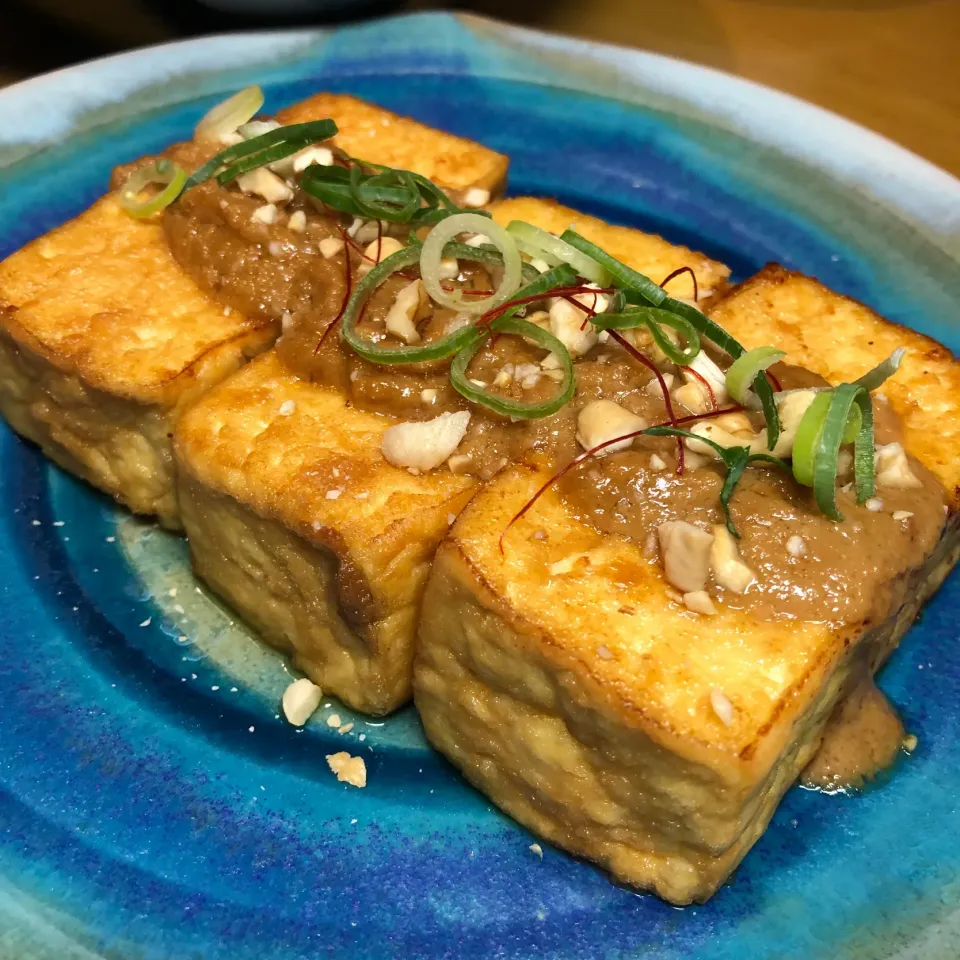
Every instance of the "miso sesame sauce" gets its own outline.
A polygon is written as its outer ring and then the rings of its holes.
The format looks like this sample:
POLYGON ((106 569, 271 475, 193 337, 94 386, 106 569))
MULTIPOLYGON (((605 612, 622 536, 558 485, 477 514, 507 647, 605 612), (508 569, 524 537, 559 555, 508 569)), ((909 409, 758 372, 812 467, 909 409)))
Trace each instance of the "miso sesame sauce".
POLYGON ((818 752, 800 776, 804 786, 832 793, 859 790, 894 763, 907 743, 903 724, 895 709, 869 676, 863 676, 850 693, 838 706, 828 721, 818 752))
MULTIPOLYGON (((275 223, 262 223, 253 216, 265 201, 210 182, 188 191, 165 212, 164 225, 173 255, 205 291, 253 320, 283 327, 276 349, 283 362, 300 376, 341 389, 357 407, 409 419, 430 419, 445 411, 470 410, 470 430, 446 468, 487 479, 509 463, 534 459, 556 469, 583 451, 577 440, 577 415, 586 403, 601 398, 613 400, 655 425, 669 420, 662 395, 651 387, 652 375, 614 342, 597 345, 575 363, 577 392, 572 402, 550 418, 514 421, 465 400, 449 384, 449 360, 412 365, 378 365, 358 357, 335 332, 322 336, 340 314, 347 288, 345 259, 349 257, 352 288, 358 280, 363 255, 349 245, 328 259, 320 254, 320 241, 341 236, 350 219, 321 214, 300 191, 280 209, 275 223), (303 233, 289 229, 289 214, 302 209, 307 221, 303 233)), ((877 489, 883 507, 875 512, 855 503, 853 493, 841 488, 837 501, 847 520, 835 524, 820 513, 809 491, 775 468, 749 466, 731 502, 741 555, 757 577, 742 596, 711 586, 717 600, 763 619, 800 619, 866 626, 884 618, 899 602, 907 571, 920 565, 935 547, 944 523, 944 491, 932 474, 910 459, 922 489, 877 489), (791 537, 801 537, 803 551, 796 555, 786 548, 791 537), (897 510, 912 516, 894 520, 897 510)), ((688 454, 685 474, 677 476, 676 441, 664 438, 638 438, 631 449, 589 460, 560 479, 558 490, 576 516, 606 534, 622 536, 648 546, 659 524, 676 518, 706 525, 724 522, 718 499, 725 471, 710 456, 688 454)), ((534 403, 554 395, 560 385, 544 373, 493 386, 507 364, 538 366, 546 352, 514 335, 489 339, 472 362, 467 375, 510 397, 534 403)), ((412 270, 408 276, 394 275, 373 294, 357 328, 372 341, 385 338, 384 319, 400 289, 417 276, 412 270)), ((417 328, 424 343, 444 337, 459 320, 456 311, 427 307, 420 311, 417 328)), ((457 283, 467 289, 493 289, 500 278, 463 260, 457 283)), ((899 439, 897 419, 879 399, 875 404, 878 445, 899 439)), ((825 383, 811 373, 779 364, 772 369, 785 389, 825 383)), ((167 152, 191 170, 212 152, 196 144, 183 144, 167 152)), ((755 431, 763 425, 759 414, 748 414, 755 431)), ((546 304, 527 307, 529 317, 546 304)), ((675 402, 677 417, 689 413, 675 402)))

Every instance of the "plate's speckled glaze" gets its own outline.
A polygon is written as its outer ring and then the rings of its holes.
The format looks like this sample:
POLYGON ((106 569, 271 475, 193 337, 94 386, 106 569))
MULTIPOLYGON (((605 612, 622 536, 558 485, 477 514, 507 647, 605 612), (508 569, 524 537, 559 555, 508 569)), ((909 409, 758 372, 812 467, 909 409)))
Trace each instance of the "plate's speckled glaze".
MULTIPOLYGON (((958 578, 950 578, 881 678, 921 745, 884 787, 850 799, 793 790, 730 884, 705 906, 678 910, 611 885, 598 871, 546 847, 542 861, 527 849, 533 838, 497 813, 425 745, 413 711, 372 724, 330 702, 301 733, 276 716, 287 668, 193 584, 183 542, 129 517, 3 430, 0 511, 0 697, 0 959, 5 960, 126 960, 501 957, 588 958, 954 958, 960 955, 960 839, 956 827, 960 786, 958 578), (322 756, 342 747, 365 755, 370 786, 357 791, 333 781, 322 756), (325 724, 332 711, 356 723, 343 737, 325 724)), ((386 21, 326 34, 287 33, 194 41, 101 61, 0 92, 0 238, 2 255, 86 207, 104 188, 110 166, 186 135, 217 94, 253 80, 267 83, 270 110, 321 88, 349 91, 510 153, 512 191, 550 194, 593 213, 659 232, 725 260, 741 278, 771 259, 811 273, 900 321, 960 345, 960 183, 878 137, 797 101, 725 76, 657 57, 540 36, 481 21, 434 15, 386 21)))

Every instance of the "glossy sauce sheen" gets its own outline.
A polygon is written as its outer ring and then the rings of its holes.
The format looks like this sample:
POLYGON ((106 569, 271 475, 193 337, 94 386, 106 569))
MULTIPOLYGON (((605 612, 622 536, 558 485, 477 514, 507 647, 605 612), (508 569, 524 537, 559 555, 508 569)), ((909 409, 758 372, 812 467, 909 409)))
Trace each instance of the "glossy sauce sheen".
POLYGON ((801 783, 828 792, 838 792, 861 789, 872 779, 895 762, 903 747, 905 734, 903 724, 892 705, 869 677, 864 677, 830 717, 818 754, 801 775, 801 783))
MULTIPOLYGON (((577 440, 577 415, 585 404, 600 397, 613 400, 656 425, 669 420, 663 398, 647 389, 654 376, 614 343, 599 344, 576 363, 577 395, 553 417, 515 422, 465 400, 449 385, 449 361, 412 365, 377 365, 358 357, 328 326, 339 317, 347 292, 347 256, 353 288, 363 254, 349 246, 329 260, 318 254, 321 239, 341 236, 349 221, 317 213, 308 197, 298 194, 273 225, 254 222, 251 215, 263 202, 211 182, 189 191, 165 212, 165 226, 173 255, 202 287, 226 304, 265 322, 284 324, 276 349, 285 364, 301 376, 342 389, 358 407, 410 420, 431 418, 446 410, 469 409, 471 426, 459 449, 454 469, 487 479, 510 462, 533 460, 559 467, 583 451, 577 440), (285 225, 295 208, 307 213, 307 231, 298 234, 285 225)), ((742 596, 714 588, 721 602, 763 619, 800 619, 866 627, 883 619, 900 603, 905 571, 920 565, 936 544, 943 526, 945 495, 938 481, 915 460, 910 462, 923 488, 906 490, 877 489, 884 509, 872 513, 841 489, 837 501, 847 521, 835 524, 821 514, 808 490, 774 467, 749 467, 731 502, 742 556, 757 578, 742 596), (785 545, 794 534, 803 537, 806 553, 791 557, 785 545), (892 519, 898 509, 913 513, 906 521, 892 519)), ((695 464, 678 477, 675 440, 640 437, 630 450, 592 459, 561 478, 559 490, 577 516, 604 533, 622 536, 648 546, 659 523, 676 519, 712 524, 724 521, 718 499, 724 475, 722 467, 705 456, 687 458, 695 464), (653 470, 649 457, 657 452, 667 469, 653 470)), ((499 337, 479 350, 467 375, 490 384, 506 363, 537 363, 545 352, 517 337, 499 337)), ((371 298, 357 329, 374 342, 385 337, 383 319, 400 289, 417 275, 391 277, 371 298)), ((445 336, 457 315, 449 309, 426 310, 418 327, 424 343, 445 336)), ((530 403, 552 396, 560 385, 545 376, 530 390, 514 381, 501 392, 530 403)), ((878 445, 899 439, 898 421, 881 400, 875 402, 878 445)), ((785 389, 825 383, 812 373, 780 364, 772 368, 785 389)), ((488 289, 499 279, 461 260, 461 280, 469 289, 488 289)), ((191 167, 204 158, 192 144, 174 151, 194 151, 191 167)), ((755 430, 763 419, 751 413, 755 430)), ((649 349, 638 334, 637 346, 649 349)))

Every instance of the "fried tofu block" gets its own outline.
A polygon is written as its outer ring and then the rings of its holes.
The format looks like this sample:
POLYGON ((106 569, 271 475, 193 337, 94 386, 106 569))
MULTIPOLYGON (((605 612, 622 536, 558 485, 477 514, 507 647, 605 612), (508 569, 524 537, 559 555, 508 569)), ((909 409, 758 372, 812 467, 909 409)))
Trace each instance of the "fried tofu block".
POLYGON ((392 419, 348 407, 343 394, 300 379, 285 370, 274 351, 269 351, 207 394, 181 418, 175 441, 182 509, 196 572, 272 644, 291 655, 295 664, 320 686, 359 710, 382 715, 409 699, 412 650, 420 598, 436 546, 473 491, 473 480, 444 471, 418 477, 385 462, 380 441, 392 419))
POLYGON ((179 268, 168 249, 161 223, 134 220, 109 195, 76 219, 27 245, 0 264, 0 411, 17 432, 39 444, 49 458, 108 493, 137 513, 154 514, 167 526, 178 526, 169 435, 178 410, 272 342, 274 335, 235 313, 228 315, 179 268))
MULTIPOLYGON (((272 350, 216 389, 185 416, 175 439, 183 513, 196 571, 275 646, 292 653, 296 663, 320 685, 359 709, 382 714, 409 699, 416 620, 430 561, 451 520, 475 489, 473 479, 454 476, 443 468, 418 478, 383 461, 380 437, 393 420, 347 406, 342 395, 284 373, 272 350), (296 406, 288 419, 278 413, 287 399, 296 406), (326 491, 338 493, 336 500, 326 500, 326 491)), ((726 277, 726 269, 686 250, 672 254, 664 241, 634 232, 634 247, 621 242, 621 252, 635 268, 656 273, 662 263, 695 262, 703 277, 726 277)), ((530 221, 549 227, 556 205, 530 199, 503 202, 519 204, 530 221)))
POLYGON ((887 321, 865 305, 831 291, 816 280, 775 265, 771 265, 743 283, 712 307, 709 315, 749 348, 772 343, 786 351, 790 361, 812 370, 835 383, 853 380, 887 358, 899 346, 907 349, 900 371, 873 396, 888 402, 901 421, 905 435, 904 446, 938 477, 949 495, 953 509, 960 509, 960 366, 948 348, 917 332, 887 321))
MULTIPOLYGON (((728 267, 686 247, 672 244, 657 235, 647 234, 631 228, 611 225, 553 201, 527 197, 516 197, 500 201, 490 206, 494 219, 504 227, 514 220, 523 220, 558 235, 571 228, 618 259, 659 283, 677 269, 688 265, 697 276, 699 299, 705 302, 725 290, 730 272, 728 267)), ((692 278, 685 273, 672 280, 668 288, 672 296, 693 300, 694 290, 692 278)))
MULTIPOLYGON (((0 411, 17 432, 39 444, 49 458, 111 495, 137 513, 154 514, 167 527, 179 527, 169 439, 178 414, 200 394, 275 341, 278 331, 223 308, 197 287, 171 256, 160 221, 132 219, 109 195, 74 220, 27 245, 0 264, 0 411)), ((372 162, 415 169, 456 189, 480 186, 493 192, 503 188, 508 158, 463 139, 437 131, 346 95, 320 94, 281 113, 283 123, 333 117, 341 127, 338 144, 372 162)))
POLYGON ((888 613, 866 627, 797 620, 765 620, 723 603, 714 616, 699 616, 672 601, 662 572, 637 543, 600 533, 580 520, 553 487, 498 543, 509 523, 550 475, 541 468, 517 466, 503 473, 474 497, 438 551, 424 599, 414 679, 415 700, 428 737, 475 785, 509 814, 556 845, 602 864, 618 879, 679 904, 705 900, 716 890, 762 833, 782 796, 816 752, 828 717, 860 675, 869 675, 882 664, 960 554, 955 484, 960 466, 960 365, 945 349, 804 277, 771 268, 739 287, 712 312, 715 319, 750 346, 772 343, 787 349, 789 359, 837 381, 856 377, 901 345, 911 351, 901 373, 883 389, 905 421, 907 449, 943 482, 953 499, 936 545, 922 563, 894 577, 888 613))
POLYGON ((476 143, 432 128, 346 94, 320 93, 277 114, 280 123, 296 123, 329 117, 337 123, 339 132, 333 142, 350 156, 416 172, 446 187, 461 191, 474 187, 487 190, 492 197, 502 192, 507 178, 508 158, 476 143))

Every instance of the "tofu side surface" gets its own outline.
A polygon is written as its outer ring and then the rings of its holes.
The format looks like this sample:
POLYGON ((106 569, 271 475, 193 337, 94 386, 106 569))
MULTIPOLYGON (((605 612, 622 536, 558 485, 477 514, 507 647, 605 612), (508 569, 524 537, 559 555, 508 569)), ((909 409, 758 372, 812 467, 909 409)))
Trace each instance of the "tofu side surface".
POLYGON ((362 711, 384 714, 409 699, 413 641, 421 596, 436 547, 476 487, 473 480, 445 471, 418 477, 385 462, 380 449, 382 435, 393 419, 349 408, 342 394, 298 378, 283 367, 273 350, 267 352, 204 396, 181 420, 174 439, 181 490, 185 498, 184 520, 197 573, 277 647, 294 652, 295 662, 322 687, 362 711), (291 603, 308 605, 310 613, 288 609, 291 603), (255 554, 265 559, 249 563, 244 558, 255 554), (223 521, 211 521, 208 510, 223 521))
MULTIPOLYGON (((160 219, 138 220, 125 213, 112 195, 107 195, 78 217, 30 243, 0 264, 0 411, 18 433, 39 444, 49 458, 103 490, 137 513, 155 514, 166 527, 178 528, 179 520, 173 481, 170 436, 178 414, 205 390, 273 343, 279 331, 269 325, 256 324, 209 298, 179 266, 169 251, 160 219)), ((509 159, 479 145, 425 126, 349 96, 321 93, 280 113, 281 122, 299 122, 332 116, 340 124, 339 146, 372 162, 412 168, 459 190, 478 185, 495 193, 503 188, 509 159)))
POLYGON ((480 491, 460 517, 438 553, 424 601, 415 666, 415 699, 429 739, 508 813, 565 849, 598 861, 620 879, 680 904, 708 898, 762 833, 781 796, 812 757, 829 716, 856 678, 878 669, 909 627, 921 606, 957 562, 960 546, 956 493, 960 448, 955 426, 960 419, 960 365, 945 348, 802 276, 771 266, 711 307, 711 316, 749 347, 773 343, 787 350, 789 359, 837 382, 854 379, 902 345, 909 351, 900 373, 880 391, 904 420, 905 448, 942 480, 951 503, 937 546, 919 567, 902 570, 891 585, 888 614, 873 628, 791 620, 763 621, 722 605, 715 616, 700 617, 670 599, 659 564, 646 558, 637 544, 600 533, 577 519, 552 489, 511 529, 500 553, 499 535, 551 474, 535 467, 513 466, 480 491), (733 707, 729 726, 713 710, 712 692, 721 691, 733 707), (553 563, 576 557, 566 573, 552 572, 553 563))

